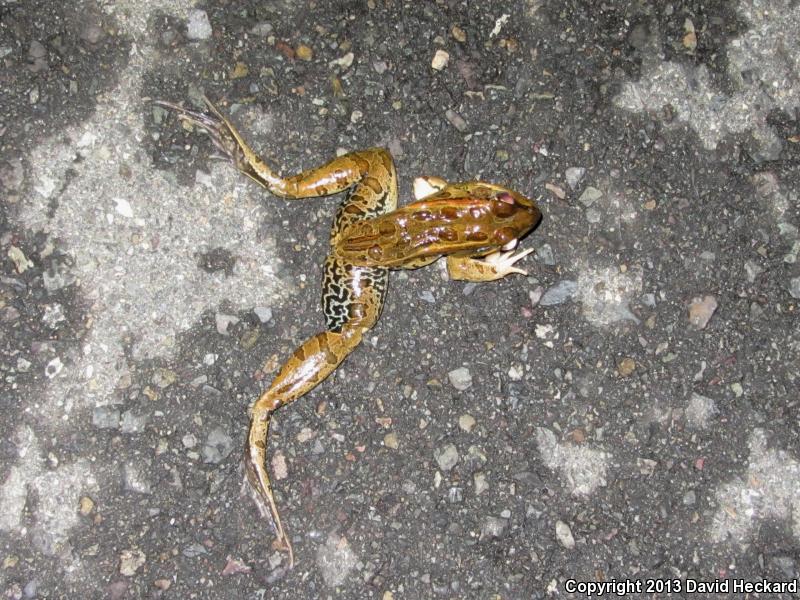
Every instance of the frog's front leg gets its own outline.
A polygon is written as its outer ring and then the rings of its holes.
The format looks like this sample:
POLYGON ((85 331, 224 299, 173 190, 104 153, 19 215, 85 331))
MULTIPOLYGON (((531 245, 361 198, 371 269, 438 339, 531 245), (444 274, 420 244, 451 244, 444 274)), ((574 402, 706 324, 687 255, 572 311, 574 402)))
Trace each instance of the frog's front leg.
POLYGON ((504 252, 500 251, 490 254, 482 259, 477 259, 466 256, 457 256, 451 255, 447 257, 447 268, 450 279, 477 282, 484 282, 497 280, 514 273, 528 276, 526 271, 513 266, 517 262, 532 252, 533 248, 515 254, 511 251, 504 252))

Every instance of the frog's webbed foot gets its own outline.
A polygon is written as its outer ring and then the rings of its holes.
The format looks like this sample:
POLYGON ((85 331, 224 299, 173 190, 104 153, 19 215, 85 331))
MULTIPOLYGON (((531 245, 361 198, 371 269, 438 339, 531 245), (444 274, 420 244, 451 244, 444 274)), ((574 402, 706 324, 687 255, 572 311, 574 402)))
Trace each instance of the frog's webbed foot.
POLYGON ((515 254, 512 250, 503 252, 499 251, 488 255, 481 260, 468 257, 452 256, 447 256, 447 265, 448 273, 451 279, 478 282, 494 281, 515 273, 527 276, 527 271, 518 268, 513 265, 532 252, 533 248, 515 254))
POLYGON ((177 104, 160 100, 153 101, 155 104, 176 112, 178 119, 198 127, 208 134, 214 145, 239 168, 245 159, 235 134, 229 122, 221 115, 213 104, 204 96, 205 101, 211 110, 212 114, 191 110, 177 104))
POLYGON ((493 266, 498 273, 503 277, 510 274, 515 273, 527 276, 529 272, 512 266, 517 262, 529 254, 533 252, 533 248, 516 253, 512 250, 501 252, 496 252, 489 255, 484 258, 484 262, 493 266))
POLYGON ((289 557, 289 569, 294 567, 294 557, 292 545, 283 527, 274 497, 269 476, 266 470, 266 442, 270 418, 272 411, 256 407, 255 416, 251 421, 248 443, 244 456, 245 476, 245 482, 248 486, 261 516, 271 521, 276 537, 274 544, 275 549, 287 551, 289 557))

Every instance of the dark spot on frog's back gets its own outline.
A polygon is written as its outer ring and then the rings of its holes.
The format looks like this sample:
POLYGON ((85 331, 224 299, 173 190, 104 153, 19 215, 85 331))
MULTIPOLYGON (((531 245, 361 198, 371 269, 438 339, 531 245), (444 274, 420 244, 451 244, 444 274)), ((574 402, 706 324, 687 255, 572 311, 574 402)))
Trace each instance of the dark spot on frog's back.
POLYGON ((379 260, 383 255, 383 249, 377 244, 370 247, 368 251, 369 257, 374 260, 379 260))
POLYGON ((223 272, 227 276, 232 275, 235 264, 238 258, 228 250, 221 247, 217 247, 206 252, 197 254, 198 266, 206 272, 211 273, 223 272))
POLYGON ((467 241, 475 241, 482 242, 488 240, 488 234, 482 231, 476 230, 478 231, 469 231, 466 235, 467 241))
POLYGON ((514 205, 501 201, 493 201, 492 204, 492 211, 496 217, 501 218, 507 218, 513 215, 516 209, 514 205))
POLYGON ((454 207, 446 206, 441 209, 441 215, 444 220, 451 221, 456 221, 459 217, 459 213, 458 209, 454 207))
POLYGON ((458 233, 454 229, 447 227, 441 228, 438 232, 438 237, 442 240, 449 242, 456 242, 458 239, 458 233))
POLYGON ((517 231, 510 227, 505 227, 496 231, 492 237, 492 242, 500 245, 504 245, 509 242, 514 238, 518 237, 517 231))

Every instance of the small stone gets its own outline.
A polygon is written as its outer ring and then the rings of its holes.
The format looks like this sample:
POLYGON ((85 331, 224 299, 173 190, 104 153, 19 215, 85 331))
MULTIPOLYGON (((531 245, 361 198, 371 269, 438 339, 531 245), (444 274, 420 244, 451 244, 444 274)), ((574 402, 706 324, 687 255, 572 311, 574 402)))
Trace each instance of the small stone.
POLYGON ((582 167, 568 167, 565 172, 565 178, 568 185, 573 191, 576 190, 586 173, 586 169, 582 167))
POLYGON ((28 52, 29 59, 33 59, 42 58, 47 55, 47 51, 45 46, 40 42, 34 39, 30 44, 28 52))
POLYGON ((466 390, 472 386, 472 377, 470 371, 465 367, 461 367, 448 372, 448 378, 450 382, 457 390, 462 391, 466 390))
POLYGON ((556 524, 556 536, 561 545, 568 549, 573 549, 575 546, 575 541, 570 528, 567 524, 559 520, 556 524))
POLYGON ((205 463, 217 464, 223 461, 231 452, 233 448, 233 442, 232 437, 225 432, 222 428, 218 427, 210 432, 202 449, 202 455, 205 463))
POLYGON ((509 520, 500 517, 488 516, 484 520, 481 529, 480 538, 481 540, 491 538, 498 538, 502 536, 509 520))
POLYGON ((434 451, 434 456, 440 469, 443 471, 449 471, 459 462, 459 454, 455 444, 447 444, 439 448, 434 451))
POLYGON ((363 117, 363 112, 359 110, 354 110, 351 114, 350 119, 351 123, 355 124, 361 121, 363 117))
POLYGON ((313 58, 313 51, 308 45, 301 44, 296 48, 295 52, 298 59, 306 61, 311 61, 313 58))
POLYGON ((10 158, 4 162, 0 162, 0 187, 10 191, 15 191, 19 190, 24 182, 25 174, 23 163, 20 158, 10 158))
POLYGON ((130 434, 140 433, 144 431, 146 425, 149 420, 149 416, 146 414, 139 414, 135 413, 131 410, 127 410, 122 414, 120 422, 121 433, 130 434))
POLYGON ((79 510, 81 514, 85 516, 90 514, 94 510, 95 504, 91 498, 87 496, 80 497, 79 506, 79 510))
POLYGON ((708 427, 710 420, 716 415, 718 411, 714 400, 696 393, 692 393, 691 397, 684 411, 684 416, 686 421, 687 427, 694 429, 702 429, 708 427))
POLYGON ((130 491, 141 494, 150 494, 152 490, 152 486, 150 481, 142 469, 143 465, 128 463, 123 466, 123 481, 124 489, 130 491))
POLYGON ((621 377, 627 377, 633 373, 635 369, 636 365, 635 361, 629 357, 625 357, 619 362, 617 366, 617 371, 621 377))
POLYGON ((583 191, 578 200, 582 204, 588 208, 603 196, 603 193, 599 189, 589 186, 583 191))
POLYGON ((699 330, 705 329, 708 323, 718 306, 716 298, 710 294, 705 296, 693 298, 688 309, 690 323, 699 330))
POLYGON ((449 123, 455 127, 458 131, 462 132, 467 129, 467 124, 463 117, 451 109, 447 109, 445 112, 445 116, 449 123))
POLYGON ((164 578, 154 580, 153 585, 158 589, 162 591, 167 591, 171 586, 171 580, 164 578))
POLYGON ((104 32, 100 25, 95 22, 89 22, 84 25, 80 34, 80 38, 92 45, 96 44, 104 37, 104 32))
POLYGON ((110 406, 101 406, 93 408, 92 419, 93 427, 102 428, 114 429, 119 427, 120 419, 120 411, 110 406))
POLYGON ((466 413, 460 416, 458 422, 460 428, 464 431, 468 433, 472 431, 475 426, 476 422, 475 418, 471 415, 466 413))
POLYGON ((64 314, 63 307, 60 303, 55 303, 53 304, 45 305, 44 309, 44 313, 41 321, 51 329, 57 329, 60 323, 65 322, 66 318, 64 314))
POLYGON ((254 25, 250 30, 250 34, 255 36, 264 37, 268 35, 273 31, 273 27, 270 23, 266 22, 259 22, 254 25))
POLYGON ((398 439, 396 433, 389 433, 384 436, 384 445, 389 448, 394 449, 398 449, 399 445, 398 439))
POLYGON ((596 208, 592 207, 587 210, 585 214, 588 223, 596 224, 600 222, 602 218, 602 212, 596 208))
POLYGON ((510 379, 514 381, 518 381, 522 379, 524 375, 524 370, 522 365, 518 364, 513 364, 509 369, 507 373, 510 379))
POLYGON ((573 297, 577 291, 577 282, 572 280, 562 280, 547 290, 541 298, 539 302, 540 305, 545 306, 557 305, 565 302, 573 297))
POLYGON ((20 248, 12 245, 8 251, 8 256, 14 264, 17 273, 21 274, 35 265, 28 259, 20 248))
POLYGON ((354 60, 354 56, 353 52, 349 52, 341 57, 330 62, 330 66, 337 66, 341 67, 345 69, 351 66, 354 60))
POLYGON ((800 277, 795 277, 790 280, 789 292, 792 297, 796 299, 800 299, 800 277))
POLYGON ((299 443, 304 443, 316 437, 316 433, 311 428, 305 427, 297 434, 296 438, 299 443))
POLYGON ((783 261, 788 264, 792 264, 796 263, 800 254, 800 240, 793 242, 792 247, 788 253, 783 257, 783 261))
POLYGON ((257 306, 252 310, 256 315, 261 323, 265 323, 269 322, 272 318, 272 312, 271 308, 264 306, 257 306))
POLYGON ((281 480, 288 477, 288 469, 284 454, 280 452, 276 452, 271 459, 272 474, 275 480, 281 480))
POLYGON ((695 28, 692 21, 688 17, 685 21, 684 26, 685 34, 682 41, 685 48, 691 52, 695 50, 697 46, 697 37, 696 33, 695 28))
POLYGON ((393 157, 403 157, 404 153, 401 141, 396 138, 392 138, 388 143, 388 148, 393 157))
POLYGON ((192 40, 202 40, 209 39, 212 34, 212 28, 206 11, 201 9, 191 9, 189 13, 187 21, 187 37, 192 40))
POLYGON ((198 441, 195 435, 190 432, 182 437, 182 445, 188 449, 191 449, 197 446, 198 441))
POLYGON ((745 261, 744 267, 746 274, 747 279, 749 283, 754 283, 759 274, 763 272, 763 268, 759 266, 759 265, 752 261, 745 261))
POLYGON ((216 327, 219 334, 224 335, 229 335, 228 329, 230 325, 234 325, 239 322, 239 318, 235 316, 218 313, 215 316, 216 327))
POLYGON ((559 199, 563 200, 566 196, 566 192, 559 186, 549 182, 545 184, 545 188, 552 193, 559 199))
POLYGON ((436 70, 440 70, 444 69, 447 65, 449 61, 449 54, 445 51, 440 49, 436 51, 431 64, 432 68, 436 70))
POLYGON ((546 265, 551 266, 556 264, 552 247, 548 244, 543 244, 535 250, 535 256, 538 261, 546 265))
POLYGON ((536 307, 539 303, 544 293, 544 289, 542 286, 538 286, 529 292, 529 297, 532 307, 536 307))
POLYGON ((50 379, 54 378, 61 372, 63 368, 63 364, 59 357, 57 357, 48 362, 45 368, 45 375, 50 379))
POLYGON ((735 397, 740 398, 743 394, 744 392, 743 387, 740 382, 735 382, 730 385, 730 390, 734 393, 735 397))
POLYGON ((432 304, 436 302, 435 296, 433 294, 430 290, 425 290, 417 294, 419 298, 424 301, 432 304))
POLYGON ((245 62, 238 61, 234 66, 230 76, 231 79, 239 79, 245 77, 249 74, 249 68, 245 62))
POLYGON ((684 496, 682 501, 684 505, 689 506, 693 506, 696 502, 696 494, 693 490, 689 490, 684 496))
POLYGON ((226 564, 222 571, 222 575, 225 576, 241 573, 248 573, 252 571, 251 567, 242 561, 234 558, 228 555, 226 564))
POLYGON ((467 37, 465 31, 457 25, 453 25, 451 29, 451 34, 453 38, 462 43, 466 42, 467 37))
POLYGON ((207 555, 208 551, 204 545, 199 543, 193 543, 183 548, 181 552, 185 557, 190 558, 195 558, 199 556, 207 555))
POLYGON ((172 370, 164 368, 157 368, 151 380, 154 385, 161 389, 165 389, 174 383, 177 379, 177 374, 172 370))
POLYGON ((489 488, 489 484, 487 479, 485 473, 481 472, 477 472, 473 474, 473 484, 475 488, 475 492, 476 496, 480 495, 489 488))
POLYGON ((140 549, 131 549, 129 550, 124 550, 120 557, 120 573, 124 576, 130 577, 134 575, 138 569, 144 565, 146 561, 146 556, 140 549))

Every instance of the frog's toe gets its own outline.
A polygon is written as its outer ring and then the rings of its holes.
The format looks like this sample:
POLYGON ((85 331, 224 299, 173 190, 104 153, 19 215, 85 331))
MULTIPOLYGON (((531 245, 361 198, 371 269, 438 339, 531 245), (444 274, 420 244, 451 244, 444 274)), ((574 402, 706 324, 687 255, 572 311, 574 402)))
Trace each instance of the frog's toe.
POLYGON ((528 249, 515 254, 513 251, 503 252, 496 252, 485 257, 484 261, 493 266, 495 271, 500 275, 504 276, 513 273, 515 273, 527 276, 528 272, 513 265, 522 259, 533 251, 533 249, 528 249))
POLYGON ((441 178, 433 176, 421 176, 414 179, 413 186, 413 193, 416 200, 421 200, 441 190, 447 186, 447 182, 441 178))
POLYGON ((209 114, 191 110, 174 103, 158 100, 153 103, 166 108, 175 111, 178 119, 196 126, 208 134, 215 146, 224 153, 225 157, 232 160, 236 160, 236 150, 238 146, 232 138, 227 124, 207 98, 203 97, 214 114, 209 114))

